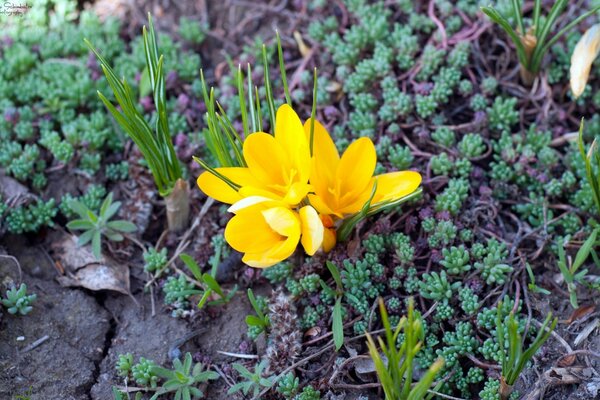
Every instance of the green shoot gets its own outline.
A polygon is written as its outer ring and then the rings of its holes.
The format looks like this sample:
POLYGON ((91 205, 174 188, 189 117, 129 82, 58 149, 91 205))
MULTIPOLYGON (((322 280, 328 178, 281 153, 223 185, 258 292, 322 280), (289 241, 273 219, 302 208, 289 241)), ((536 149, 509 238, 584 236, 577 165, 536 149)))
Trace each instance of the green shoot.
POLYGON ((336 265, 330 261, 326 261, 326 265, 332 276, 336 285, 336 290, 331 289, 323 280, 320 280, 320 284, 324 291, 335 299, 332 315, 332 330, 336 352, 340 349, 344 342, 344 336, 342 314, 342 306, 341 302, 344 292, 340 272, 336 265))
POLYGON ((500 395, 503 400, 508 398, 512 392, 512 388, 522 371, 526 365, 545 342, 546 342, 557 323, 558 319, 554 318, 550 324, 553 314, 549 314, 540 328, 536 337, 530 346, 525 349, 524 340, 518 332, 519 325, 512 311, 509 315, 508 322, 505 322, 502 316, 501 303, 497 305, 496 332, 497 339, 500 349, 502 372, 500 395), (508 348, 505 347, 508 342, 508 348))
POLYGON ((522 2, 518 0, 511 1, 513 15, 517 23, 516 30, 511 26, 507 19, 491 6, 481 7, 482 11, 494 22, 502 28, 514 43, 521 68, 521 77, 526 85, 531 85, 535 77, 539 72, 544 56, 553 44, 557 42, 563 35, 589 16, 600 10, 600 5, 574 19, 552 36, 551 32, 570 0, 559 0, 555 1, 548 15, 543 19, 544 23, 540 25, 541 0, 534 0, 533 25, 527 28, 524 26, 522 2))
POLYGON ((132 223, 125 220, 119 220, 111 221, 111 219, 118 211, 121 205, 119 201, 112 203, 112 191, 105 199, 102 204, 98 215, 89 209, 86 205, 79 201, 73 199, 69 204, 70 208, 81 218, 71 221, 66 225, 68 229, 85 231, 79 237, 78 242, 78 246, 82 246, 91 241, 92 252, 96 259, 101 259, 101 237, 104 236, 110 240, 115 241, 122 241, 124 238, 122 233, 129 233, 133 232, 138 228, 132 223))
MULTIPOLYGON (((192 257, 185 253, 182 253, 179 257, 188 268, 196 280, 198 282, 204 285, 201 291, 196 293, 202 293, 202 296, 198 304, 198 308, 201 309, 206 305, 215 306, 226 304, 230 302, 237 290, 237 285, 226 293, 225 292, 215 278, 216 274, 216 269, 215 265, 212 266, 210 274, 206 273, 202 273, 198 264, 192 257), (213 293, 218 295, 219 299, 208 301, 208 300, 213 293)), ((218 265, 220 258, 219 254, 213 259, 215 260, 214 264, 218 265)))
POLYGON ((538 293, 546 295, 550 295, 550 291, 547 290, 536 285, 535 280, 535 276, 533 272, 529 263, 526 263, 526 268, 530 282, 528 285, 528 289, 532 292, 534 293, 538 293))
POLYGON ((595 252, 594 247, 597 237, 599 229, 595 229, 584 243, 579 249, 577 253, 574 261, 567 259, 564 246, 559 244, 558 247, 558 252, 559 258, 557 264, 567 284, 568 291, 570 296, 570 302, 573 308, 578 308, 578 305, 576 289, 576 283, 581 283, 588 271, 587 269, 579 271, 579 269, 588 258, 591 253, 595 252))
POLYGON ((598 213, 600 216, 600 153, 597 148, 597 143, 596 138, 592 143, 588 151, 586 153, 583 137, 584 121, 582 118, 580 125, 578 140, 578 145, 581 157, 584 160, 587 180, 592 190, 593 198, 597 208, 598 213))
POLYGON ((244 365, 235 362, 232 366, 244 380, 235 384, 226 392, 230 395, 241 391, 246 397, 251 391, 254 398, 257 397, 262 388, 269 388, 273 386, 273 378, 269 377, 263 377, 264 371, 268 365, 266 360, 263 360, 255 366, 255 372, 250 372, 244 365))
POLYGON ((104 94, 97 92, 100 98, 119 125, 138 147, 147 163, 154 178, 155 183, 162 197, 167 197, 173 189, 177 180, 182 178, 182 171, 173 146, 169 129, 166 102, 163 62, 163 57, 159 56, 153 24, 150 14, 148 15, 149 29, 143 28, 143 37, 147 71, 157 111, 158 118, 154 131, 136 107, 137 101, 131 88, 125 79, 120 80, 109 64, 86 38, 85 43, 96 56, 121 110, 120 112, 104 94))
POLYGON ((250 302, 256 314, 257 315, 250 315, 246 316, 246 322, 249 327, 256 327, 260 330, 259 334, 263 332, 266 332, 270 325, 269 316, 265 315, 258 303, 253 291, 249 287, 247 294, 250 302))
POLYGON ((202 398, 205 394, 195 385, 206 383, 210 380, 216 380, 220 376, 214 371, 204 370, 204 366, 200 363, 195 364, 192 370, 192 357, 189 351, 186 355, 183 363, 178 359, 173 360, 173 370, 168 369, 156 366, 152 367, 152 372, 166 380, 151 398, 151 400, 157 400, 162 394, 174 393, 172 398, 176 399, 187 400, 194 398, 202 398))
POLYGON ((436 375, 443 368, 444 361, 440 358, 433 363, 417 383, 413 383, 414 360, 421 347, 424 334, 422 322, 420 315, 414 311, 414 301, 411 297, 409 300, 407 317, 403 317, 395 329, 390 324, 387 312, 382 299, 379 299, 379 306, 386 339, 378 338, 378 342, 381 349, 380 353, 375 342, 369 333, 366 334, 369 351, 374 363, 377 375, 384 391, 386 400, 414 400, 423 399, 425 395, 432 385, 436 375), (404 333, 404 340, 398 348, 397 342, 400 332, 404 333))

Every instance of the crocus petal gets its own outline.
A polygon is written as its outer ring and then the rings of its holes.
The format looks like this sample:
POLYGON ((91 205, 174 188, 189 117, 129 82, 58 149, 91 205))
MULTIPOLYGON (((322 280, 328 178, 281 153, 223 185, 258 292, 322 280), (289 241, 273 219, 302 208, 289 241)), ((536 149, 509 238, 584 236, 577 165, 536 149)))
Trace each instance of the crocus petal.
POLYGON ((331 228, 326 228, 324 231, 323 241, 322 246, 324 252, 327 253, 332 250, 335 246, 336 242, 336 233, 335 229, 331 228))
POLYGON ((242 198, 238 192, 225 182, 210 172, 206 171, 201 174, 197 179, 197 185, 206 195, 213 198, 218 201, 228 204, 232 204, 238 201, 242 198))
POLYGON ((268 248, 256 246, 252 250, 249 247, 242 259, 247 265, 258 268, 266 268, 286 259, 291 256, 297 247, 301 235, 300 220, 298 215, 294 212, 285 207, 273 207, 261 211, 260 214, 269 231, 274 232, 278 236, 278 240, 272 240, 268 248))
POLYGON ((583 92, 586 86, 592 64, 598 55, 600 48, 600 24, 596 24, 587 30, 576 45, 571 58, 570 77, 570 81, 571 89, 575 98, 579 97, 583 92))
POLYGON ((284 104, 277 109, 274 138, 280 143, 286 154, 292 167, 296 170, 297 176, 297 180, 301 182, 307 182, 309 178, 311 165, 309 146, 305 136, 303 127, 300 119, 294 110, 288 104, 284 104))
POLYGON ((342 156, 336 172, 336 180, 339 185, 338 195, 345 194, 355 194, 362 193, 371 180, 376 164, 376 151, 373 142, 368 137, 364 137, 352 142, 342 156))
POLYGON ((252 267, 257 268, 265 268, 270 267, 290 257, 296 249, 298 243, 290 239, 289 239, 279 243, 278 244, 265 252, 251 253, 245 253, 242 259, 243 262, 252 267))
MULTIPOLYGON (((335 174, 339 163, 340 157, 336 147, 328 132, 319 122, 315 120, 314 125, 313 148, 313 160, 310 181, 315 188, 315 192, 322 195, 328 191, 328 187, 334 184, 335 174)), ((311 118, 305 122, 304 127, 305 135, 310 144, 310 134, 311 118)))
POLYGON ((340 218, 344 217, 343 216, 342 214, 337 213, 337 211, 332 210, 328 205, 323 199, 322 197, 317 195, 310 194, 309 193, 308 198, 311 204, 319 213, 324 214, 328 214, 335 215, 340 218))
POLYGON ((301 202, 312 189, 312 186, 306 183, 298 182, 294 182, 289 188, 283 201, 291 205, 296 205, 301 202))
POLYGON ((272 230, 285 237, 293 237, 297 236, 299 240, 301 231, 300 228, 300 221, 298 216, 296 213, 285 207, 280 206, 267 209, 261 212, 265 220, 272 230))
POLYGON ((241 210, 254 205, 261 203, 269 202, 273 202, 273 199, 265 197, 259 196, 249 196, 243 198, 235 203, 229 207, 227 211, 236 214, 241 210))
POLYGON ((373 178, 377 180, 377 189, 371 204, 387 201, 393 201, 410 194, 418 188, 422 180, 421 176, 418 172, 412 171, 398 171, 379 175, 373 178))
POLYGON ((248 252, 255 253, 265 252, 284 239, 281 235, 274 231, 265 220, 262 214, 264 207, 260 207, 260 205, 256 205, 242 210, 229 221, 225 229, 224 235, 227 242, 231 247, 240 252, 244 253, 248 252))
POLYGON ((299 214, 301 223, 301 242, 306 253, 312 257, 321 246, 323 242, 324 234, 324 227, 316 210, 310 206, 304 206, 299 210, 299 214))
MULTIPOLYGON (((244 197, 241 193, 239 193, 225 182, 210 172, 206 171, 199 176, 197 180, 198 186, 206 195, 226 204, 232 204, 244 197)), ((242 167, 222 167, 214 169, 220 174, 239 186, 254 185, 259 184, 251 173, 248 168, 242 167)))
POLYGON ((257 132, 249 135, 244 142, 243 147, 243 152, 244 158, 252 175, 259 181, 264 184, 273 184, 283 186, 287 184, 284 172, 289 169, 289 159, 287 159, 285 152, 281 145, 273 136, 263 132, 257 132))

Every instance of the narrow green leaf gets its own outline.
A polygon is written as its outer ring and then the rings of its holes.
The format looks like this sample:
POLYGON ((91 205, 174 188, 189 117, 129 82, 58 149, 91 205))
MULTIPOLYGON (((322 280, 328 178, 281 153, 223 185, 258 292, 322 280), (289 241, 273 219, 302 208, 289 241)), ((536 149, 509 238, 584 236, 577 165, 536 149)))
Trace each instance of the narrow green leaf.
POLYGON ((148 71, 148 67, 146 66, 142 72, 140 76, 139 89, 139 97, 140 99, 144 97, 149 95, 152 91, 152 88, 150 80, 150 76, 148 71))
POLYGON ((525 35, 525 29, 524 27, 522 14, 521 5, 519 0, 512 0, 512 3, 513 13, 518 25, 519 31, 521 35, 525 35))
POLYGON ((286 75, 285 65, 284 61, 280 35, 278 30, 276 30, 276 34, 277 46, 279 62, 281 77, 283 85, 286 101, 289 106, 292 106, 291 96, 290 95, 286 75))
POLYGON ((67 228, 73 230, 86 230, 93 229, 95 226, 92 222, 86 219, 78 219, 71 221, 65 225, 67 228))
POLYGON ((209 289, 205 291, 197 306, 201 310, 209 298, 212 293, 212 290, 209 289))
POLYGON ((274 132, 275 128, 275 108, 273 95, 271 85, 269 74, 269 65, 267 57, 266 47, 263 43, 262 50, 262 54, 264 70, 264 81, 266 93, 266 102, 267 102, 270 119, 271 127, 271 131, 274 132))
POLYGON ((200 282, 202 281, 202 273, 199 266, 195 260, 189 255, 185 253, 181 253, 179 257, 180 259, 187 267, 192 273, 195 279, 200 282))
POLYGON ((239 64, 236 76, 238 93, 242 122, 244 137, 248 136, 250 132, 249 131, 247 112, 245 101, 244 82, 243 74, 241 70, 241 66, 239 64))
POLYGON ((260 319, 264 320, 265 316, 264 314, 258 305, 258 304, 254 295, 252 289, 248 288, 247 295, 250 302, 254 310, 260 319))
POLYGON ((326 264, 326 265, 332 276, 337 286, 338 290, 341 290, 343 287, 341 277, 339 270, 335 264, 328 260, 327 259, 326 264))
POLYGON ((124 220, 117 220, 115 221, 110 221, 106 224, 109 228, 122 232, 128 233, 135 232, 137 229, 136 225, 128 221, 124 220))
POLYGON ((101 235, 100 231, 94 231, 94 233, 92 237, 92 252, 96 259, 100 259, 101 257, 101 235))
POLYGON ((223 292, 220 286, 216 280, 210 274, 206 273, 205 272, 202 276, 202 280, 209 288, 215 292, 221 297, 225 297, 223 292))
POLYGON ((344 342, 344 334, 342 317, 341 298, 338 297, 336 301, 333 309, 332 322, 332 329, 335 347, 338 352, 344 342))
POLYGON ((578 251, 575 260, 572 265, 570 269, 572 273, 575 273, 579 268, 587 259, 596 241, 597 236, 598 232, 598 229, 595 229, 581 247, 578 251))
POLYGON ((510 25, 508 21, 494 9, 491 7, 481 7, 481 9, 491 20, 499 25, 509 36, 513 42, 516 48, 517 54, 520 63, 528 68, 528 61, 524 47, 519 36, 510 25))
POLYGON ((264 327, 264 320, 263 320, 258 317, 254 315, 247 315, 245 320, 247 324, 247 325, 252 326, 264 327))

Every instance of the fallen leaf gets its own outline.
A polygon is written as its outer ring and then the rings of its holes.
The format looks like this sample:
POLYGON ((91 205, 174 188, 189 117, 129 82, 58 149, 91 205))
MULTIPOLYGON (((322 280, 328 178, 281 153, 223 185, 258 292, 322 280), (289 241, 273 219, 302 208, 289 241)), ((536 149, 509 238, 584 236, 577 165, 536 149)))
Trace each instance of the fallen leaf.
POLYGON ((65 270, 65 275, 57 277, 58 282, 63 286, 68 287, 82 287, 93 291, 106 290, 116 291, 125 294, 129 294, 129 270, 127 266, 117 262, 110 257, 104 256, 101 260, 97 260, 92 253, 90 246, 77 247, 77 237, 72 235, 64 235, 62 239, 52 246, 56 257, 65 270))
POLYGON ((599 326, 600 322, 599 318, 596 318, 589 323, 585 326, 585 327, 577 336, 574 341, 574 346, 579 346, 579 344, 586 340, 591 333, 599 326))
POLYGON ((14 199, 26 196, 30 196, 30 193, 27 187, 23 185, 14 179, 4 175, 0 173, 0 195, 3 197, 4 201, 8 202, 14 199))
POLYGON ((560 367, 567 367, 572 366, 576 359, 576 355, 574 354, 570 354, 572 355, 568 355, 560 359, 560 361, 556 364, 560 367))
POLYGON ((303 57, 307 57, 311 49, 310 47, 306 45, 303 39, 301 34, 297 31, 293 31, 293 36, 298 46, 298 49, 302 56, 303 57))
POLYGON ((577 384, 581 382, 584 378, 591 376, 591 371, 589 368, 579 367, 572 367, 566 368, 554 367, 544 373, 545 377, 550 385, 564 385, 577 384))
POLYGON ((563 322, 570 325, 570 324, 594 312, 595 310, 595 305, 591 304, 589 305, 583 305, 574 310, 570 317, 566 320, 563 322))

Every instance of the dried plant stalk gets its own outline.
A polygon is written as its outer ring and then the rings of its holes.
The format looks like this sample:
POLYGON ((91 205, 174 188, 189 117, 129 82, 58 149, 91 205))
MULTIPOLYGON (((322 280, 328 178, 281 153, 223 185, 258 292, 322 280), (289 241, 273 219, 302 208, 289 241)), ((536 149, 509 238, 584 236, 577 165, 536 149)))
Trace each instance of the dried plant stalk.
POLYGON ((189 202, 189 187, 188 182, 180 178, 176 182, 172 191, 169 195, 165 197, 165 202, 167 213, 168 229, 174 232, 181 232, 188 226, 190 209, 189 202))

